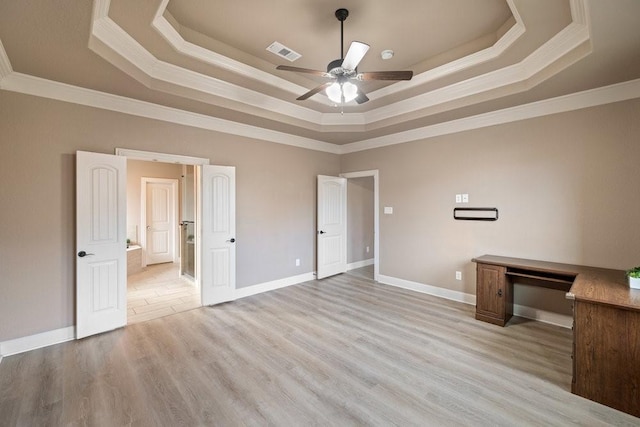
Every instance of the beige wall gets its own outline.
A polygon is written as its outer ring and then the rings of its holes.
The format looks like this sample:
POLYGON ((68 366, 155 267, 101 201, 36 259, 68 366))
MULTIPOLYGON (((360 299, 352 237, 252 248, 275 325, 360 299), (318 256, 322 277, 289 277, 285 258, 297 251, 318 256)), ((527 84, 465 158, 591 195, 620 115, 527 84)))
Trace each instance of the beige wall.
POLYGON ((182 165, 158 162, 127 160, 127 236, 133 242, 140 243, 141 203, 142 178, 156 178, 173 179, 178 180, 178 190, 179 198, 176 202, 180 210, 181 203, 182 183, 182 165))
MULTIPOLYGON (((487 253, 625 269, 640 264, 640 167, 640 99, 445 136, 424 141, 339 156, 306 150, 4 91, 0 93, 0 278, 0 341, 74 325, 75 263, 75 150, 111 153, 119 147, 211 158, 212 164, 237 166, 237 272, 239 288, 314 271, 316 175, 379 169, 381 206, 394 206, 394 215, 380 215, 381 274, 473 294, 475 290, 475 270, 470 258, 487 253), (495 206, 501 210, 498 222, 465 222, 452 220, 455 193, 470 193, 471 206, 495 206), (455 281, 454 270, 463 270, 464 281, 455 281), (295 268, 295 259, 300 257, 302 265, 295 268)), ((515 300, 539 308, 563 311, 567 306, 562 297, 520 287, 515 300)))
POLYGON ((0 342, 20 337, 74 325, 75 273, 75 150, 113 153, 116 147, 162 152, 209 158, 212 164, 236 166, 237 179, 237 286, 242 287, 315 271, 315 222, 316 174, 337 175, 339 171, 339 156, 254 140, 35 97, 2 91, 0 95, 0 189, 0 342), (295 267, 295 258, 301 259, 301 267, 295 267))
POLYGON ((348 234, 347 238, 348 244, 348 257, 347 262, 352 263, 369 259, 373 259, 374 255, 374 177, 361 177, 359 178, 351 178, 347 180, 348 218, 348 234), (370 252, 365 251, 368 246, 370 252))
MULTIPOLYGON (((492 254, 625 269, 640 263, 640 100, 625 102, 533 119, 342 156, 342 172, 376 169, 380 170, 380 211, 385 205, 394 207, 393 215, 380 214, 380 274, 468 293, 475 294, 475 265, 469 260, 478 255, 492 254), (452 217, 456 193, 470 193, 469 207, 498 207, 500 218, 497 222, 454 221, 452 217), (463 270, 463 281, 455 281, 455 270, 463 270)), ((557 291, 547 292, 522 286, 517 288, 514 302, 568 314, 569 305, 557 291)))

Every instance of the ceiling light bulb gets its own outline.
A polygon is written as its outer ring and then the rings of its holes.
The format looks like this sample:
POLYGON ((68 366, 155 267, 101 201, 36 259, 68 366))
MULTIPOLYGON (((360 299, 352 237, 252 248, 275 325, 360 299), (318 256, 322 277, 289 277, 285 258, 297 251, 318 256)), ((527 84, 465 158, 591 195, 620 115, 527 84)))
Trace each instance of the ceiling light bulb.
POLYGON ((338 104, 342 102, 341 96, 342 94, 341 88, 339 83, 335 82, 326 89, 326 93, 329 99, 334 102, 338 104))
POLYGON ((358 87, 354 84, 348 81, 341 83, 336 82, 326 88, 326 93, 330 100, 337 104, 347 103, 355 99, 357 95, 358 91, 358 87))
POLYGON ((345 82, 342 86, 342 90, 344 95, 344 103, 349 102, 356 98, 358 90, 357 86, 354 84, 349 82, 345 82))
POLYGON ((387 60, 392 58, 394 55, 394 51, 392 50, 383 50, 381 53, 381 57, 383 60, 387 60))

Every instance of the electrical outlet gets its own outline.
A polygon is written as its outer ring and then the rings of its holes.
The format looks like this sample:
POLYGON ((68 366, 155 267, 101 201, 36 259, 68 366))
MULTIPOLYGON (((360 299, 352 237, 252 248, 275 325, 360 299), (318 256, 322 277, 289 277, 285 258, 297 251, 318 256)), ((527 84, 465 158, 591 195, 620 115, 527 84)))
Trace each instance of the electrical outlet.
POLYGON ((455 197, 456 203, 462 203, 462 195, 460 194, 456 194, 455 197))
POLYGON ((370 251, 370 247, 368 246, 366 246, 366 253, 369 253, 370 251))
POLYGON ((300 259, 296 259, 295 262, 295 264, 297 267, 300 266, 300 259))
POLYGON ((460 271, 456 271, 455 276, 457 281, 458 280, 462 280, 462 272, 460 271))

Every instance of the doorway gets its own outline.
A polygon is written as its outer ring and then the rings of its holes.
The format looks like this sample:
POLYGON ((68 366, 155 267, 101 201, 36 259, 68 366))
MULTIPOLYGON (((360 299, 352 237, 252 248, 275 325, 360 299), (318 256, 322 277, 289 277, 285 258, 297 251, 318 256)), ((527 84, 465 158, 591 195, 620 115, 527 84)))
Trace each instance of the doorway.
POLYGON ((194 265, 194 251, 185 257, 187 250, 181 243, 187 243, 187 228, 178 224, 188 220, 192 223, 192 229, 189 238, 192 248, 195 243, 194 219, 195 205, 195 197, 194 166, 157 161, 127 159, 127 239, 129 244, 127 251, 127 324, 150 320, 193 309, 201 306, 200 290, 195 279, 195 267, 189 276, 182 267, 182 261, 189 257, 194 265), (187 176, 192 187, 189 192, 190 196, 186 198, 187 176))
POLYGON ((344 173, 339 176, 347 179, 347 270, 352 274, 377 281, 379 274, 379 173, 377 169, 357 172, 344 173))

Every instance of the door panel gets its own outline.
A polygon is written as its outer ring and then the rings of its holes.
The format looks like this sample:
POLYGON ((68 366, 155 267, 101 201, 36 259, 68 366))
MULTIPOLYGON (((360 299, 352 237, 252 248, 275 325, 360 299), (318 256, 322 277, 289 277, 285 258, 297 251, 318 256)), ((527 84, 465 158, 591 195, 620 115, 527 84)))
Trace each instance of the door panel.
POLYGON ((345 272, 347 268, 347 235, 346 231, 347 213, 346 179, 342 178, 318 175, 317 192, 318 199, 317 212, 318 229, 317 234, 317 275, 318 279, 345 272))
POLYGON ((151 179, 143 178, 145 187, 146 225, 146 243, 145 252, 147 265, 159 263, 173 262, 176 258, 175 253, 176 244, 177 222, 176 212, 177 204, 176 196, 177 186, 177 181, 165 179, 151 179))
POLYGON ((236 260, 235 237, 235 167, 204 165, 202 169, 202 282, 202 299, 203 305, 212 305, 234 299, 235 289, 235 268, 236 260))
POLYGON ((126 158, 117 156, 79 151, 76 155, 76 251, 77 255, 76 274, 76 338, 81 338, 120 327, 126 325, 126 158))

